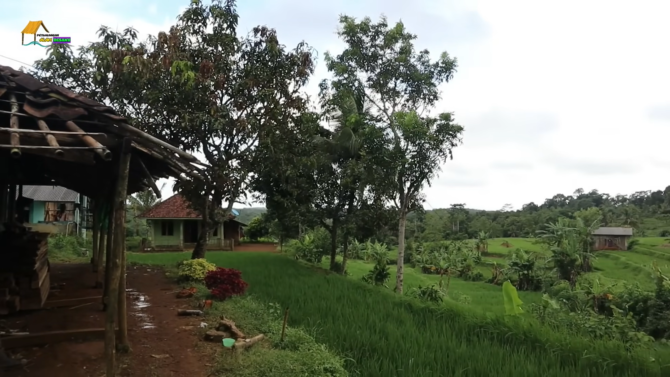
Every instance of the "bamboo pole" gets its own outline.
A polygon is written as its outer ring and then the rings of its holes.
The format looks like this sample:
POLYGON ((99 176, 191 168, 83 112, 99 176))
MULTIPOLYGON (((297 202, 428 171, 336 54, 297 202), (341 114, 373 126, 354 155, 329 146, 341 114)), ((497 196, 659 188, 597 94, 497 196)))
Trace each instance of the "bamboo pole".
POLYGON ((196 157, 182 150, 177 148, 170 144, 166 142, 156 138, 140 130, 122 122, 117 122, 119 123, 114 123, 118 128, 126 131, 132 134, 132 136, 139 138, 154 144, 157 144, 179 155, 188 161, 198 161, 196 157))
MULTIPOLYGON (((106 377, 114 377, 116 372, 115 353, 116 348, 115 329, 117 320, 122 317, 126 317, 126 313, 118 313, 119 306, 120 282, 122 276, 126 272, 121 270, 121 263, 125 247, 125 202, 127 194, 127 187, 129 171, 129 166, 131 154, 131 142, 129 138, 124 139, 119 161, 119 172, 117 178, 116 190, 114 198, 114 218, 110 225, 113 223, 114 234, 112 240, 113 248, 111 268, 111 275, 109 279, 107 307, 106 315, 105 334, 106 377), (122 315, 117 318, 118 314, 122 315)), ((127 328, 119 328, 119 340, 121 345, 127 345, 127 328)), ((124 326, 127 321, 119 322, 119 326, 124 326)))
MULTIPOLYGON (((100 250, 98 242, 99 242, 100 229, 99 228, 99 214, 98 207, 101 203, 97 200, 92 202, 93 212, 92 239, 92 257, 91 261, 92 267, 92 271, 97 274, 98 270, 98 259, 100 258, 99 251, 100 250)), ((97 281, 96 281, 95 287, 98 288, 97 281)))
MULTIPOLYGON (((20 129, 16 130, 0 127, 0 132, 14 133, 37 134, 65 135, 71 136, 72 135, 78 135, 101 136, 105 137, 108 135, 104 133, 87 132, 83 131, 82 132, 62 131, 57 131, 49 129, 47 130, 32 130, 20 129)), ((22 116, 25 114, 19 114, 16 116, 22 116)), ((7 113, 1 111, 0 113, 7 113)))
MULTIPOLYGON (((44 121, 38 118, 37 123, 40 130, 45 132, 49 132, 44 134, 48 144, 53 147, 59 148, 60 147, 55 137, 50 133, 50 130, 48 126, 45 121, 44 121)), ((63 150, 61 149, 56 149, 54 153, 58 156, 63 156, 64 154, 63 150)))
POLYGON ((141 158, 138 158, 137 160, 152 190, 156 196, 157 199, 161 199, 162 195, 161 191, 159 190, 157 186, 154 178, 149 171, 144 163, 141 158))
MULTIPOLYGON (((10 93, 11 108, 10 125, 11 130, 19 130, 19 119, 17 114, 19 113, 19 106, 16 99, 15 95, 12 93, 10 93)), ((10 143, 12 148, 10 152, 10 155, 15 158, 21 157, 21 151, 18 147, 20 146, 20 138, 19 133, 13 132, 10 135, 10 143)))
MULTIPOLYGON (((85 144, 91 148, 95 148, 95 152, 105 161, 111 161, 112 157, 112 153, 97 141, 88 135, 79 135, 82 140, 85 144)), ((80 133, 84 131, 72 121, 67 121, 65 124, 66 127, 72 131, 80 133)))

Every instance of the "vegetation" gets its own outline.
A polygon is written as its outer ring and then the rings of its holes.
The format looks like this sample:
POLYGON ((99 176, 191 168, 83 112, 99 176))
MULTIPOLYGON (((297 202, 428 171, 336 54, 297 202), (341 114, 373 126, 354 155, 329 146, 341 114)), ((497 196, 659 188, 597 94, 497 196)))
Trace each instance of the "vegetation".
POLYGON ((243 295, 249 285, 242 279, 240 270, 219 267, 214 270, 207 273, 204 279, 205 285, 210 291, 212 296, 220 300, 225 300, 234 296, 243 295))
MULTIPOLYGON (((249 293, 258 299, 291 308, 290 325, 316 330, 316 338, 347 357, 346 367, 349 373, 370 376, 441 376, 445 375, 552 376, 660 376, 668 372, 668 350, 628 349, 620 342, 609 339, 595 339, 574 333, 568 328, 557 328, 551 331, 525 314, 515 320, 479 313, 446 300, 439 307, 431 303, 423 304, 415 299, 395 295, 388 289, 380 289, 337 274, 322 274, 280 254, 250 253, 216 253, 209 256, 210 260, 218 265, 241 270, 249 284, 249 293), (649 362, 649 356, 654 356, 655 362, 649 362), (450 356, 436 358, 436 354, 450 356)), ((171 265, 188 256, 178 253, 159 254, 131 254, 129 259, 136 262, 171 265)), ((504 312, 502 293, 498 287, 494 305, 504 312)), ((465 282, 470 285, 483 283, 465 282)))
MULTIPOLYGON (((299 342, 277 343, 277 322, 260 301, 291 307, 293 326, 320 329, 315 338, 347 357, 344 367, 349 373, 367 376, 660 376, 670 373, 670 280, 660 263, 670 262, 664 237, 670 237, 670 188, 615 196, 579 189, 571 195, 556 195, 540 204, 530 203, 515 211, 508 204, 499 211, 476 211, 459 202, 446 209, 424 211, 422 193, 460 144, 464 128, 454 122, 454 114, 434 108, 440 99, 439 86, 451 80, 458 63, 444 51, 437 60, 415 46, 416 37, 401 24, 341 16, 338 34, 345 46, 340 55, 324 55, 330 78, 321 82, 318 102, 311 102, 302 90, 314 70, 312 49, 304 42, 291 49, 281 44, 274 29, 258 26, 246 37, 237 36, 238 18, 234 0, 213 0, 209 5, 193 0, 171 29, 140 43, 132 27, 119 33, 102 26, 100 40, 73 53, 69 45, 52 45, 47 58, 36 63, 37 75, 111 105, 138 125, 185 150, 202 153, 207 163, 196 173, 186 171, 176 187, 203 216, 201 232, 190 262, 180 263, 179 278, 202 283, 231 310, 248 314, 257 308, 255 327, 265 326, 275 346, 244 357, 258 376, 275 373, 344 376, 343 362, 302 333, 294 333, 299 342), (246 201, 248 192, 265 204, 268 211, 250 221, 246 236, 251 240, 278 239, 292 259, 280 254, 214 254, 204 261, 208 230, 226 219, 236 202, 246 201), (593 251, 593 231, 602 225, 634 228, 636 236, 653 235, 660 238, 631 241, 627 251, 593 251), (311 357, 323 364, 316 366, 298 358, 311 357), (387 283, 395 278, 393 293, 387 283)), ((131 236, 142 237, 144 224, 136 217, 159 200, 146 191, 130 198, 131 236)), ((57 236, 50 240, 53 255, 65 259, 78 253, 80 240, 57 236)), ((183 254, 131 255, 134 261, 168 265, 186 258, 183 254)))
POLYGON ((178 265, 178 280, 182 282, 199 282, 203 281, 209 272, 216 270, 216 266, 214 264, 210 263, 203 259, 193 259, 195 260, 181 261, 178 265))

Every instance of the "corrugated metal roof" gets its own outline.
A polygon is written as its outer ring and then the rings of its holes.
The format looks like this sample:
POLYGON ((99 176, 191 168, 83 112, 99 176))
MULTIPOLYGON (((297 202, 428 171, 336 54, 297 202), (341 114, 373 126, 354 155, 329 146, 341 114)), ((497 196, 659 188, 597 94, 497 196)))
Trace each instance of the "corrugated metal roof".
POLYGON ((36 34, 40 26, 44 28, 44 30, 48 33, 47 29, 44 25, 42 21, 29 21, 28 25, 23 29, 22 33, 25 34, 36 34))
POLYGON ((624 227, 600 227, 593 232, 593 235, 616 236, 633 236, 633 229, 624 227))
MULTIPOLYGON (((36 201, 49 202, 75 202, 79 194, 76 192, 66 188, 58 186, 33 186, 25 185, 23 188, 23 196, 36 201)), ((19 195, 18 188, 17 190, 17 199, 19 195)))

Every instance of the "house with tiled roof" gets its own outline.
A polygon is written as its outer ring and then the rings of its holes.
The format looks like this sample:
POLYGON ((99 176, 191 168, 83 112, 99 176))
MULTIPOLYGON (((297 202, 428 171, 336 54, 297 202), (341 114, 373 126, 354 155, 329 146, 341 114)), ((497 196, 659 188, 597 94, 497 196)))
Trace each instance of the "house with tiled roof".
MULTIPOLYGON (((154 250, 188 250, 193 248, 197 242, 201 226, 202 215, 189 207, 188 200, 177 194, 157 204, 137 217, 149 220, 150 226, 149 230, 151 246, 154 250)), ((239 214, 235 209, 228 219, 214 229, 210 231, 207 249, 214 250, 232 250, 235 246, 240 244, 240 240, 243 236, 243 228, 247 225, 235 219, 239 214)))

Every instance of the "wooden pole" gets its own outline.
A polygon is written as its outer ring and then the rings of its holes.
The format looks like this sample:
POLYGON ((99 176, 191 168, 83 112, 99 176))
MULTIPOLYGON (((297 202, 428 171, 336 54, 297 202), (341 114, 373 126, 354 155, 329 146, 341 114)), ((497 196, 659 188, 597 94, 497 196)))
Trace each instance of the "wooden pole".
MULTIPOLYGON (((116 371, 115 354, 116 347, 115 330, 119 306, 120 283, 121 275, 126 273, 121 268, 121 262, 125 247, 125 205, 131 153, 131 140, 128 138, 124 138, 119 161, 119 172, 117 178, 116 192, 114 198, 114 217, 113 222, 114 234, 112 239, 110 240, 113 246, 111 269, 111 275, 109 279, 107 307, 106 312, 105 335, 106 377, 114 377, 116 371)), ((119 340, 127 345, 127 329, 119 328, 119 340)), ((126 321, 118 323, 122 327, 126 321)), ((121 314, 125 317, 126 313, 121 314)))
MULTIPOLYGON (((96 282, 95 284, 98 289, 104 287, 103 283, 105 280, 106 272, 108 271, 107 267, 107 263, 109 263, 109 259, 106 253, 106 230, 103 226, 101 216, 102 218, 102 209, 99 214, 98 224, 99 228, 98 233, 98 249, 97 272, 96 282), (103 269, 103 261, 105 261, 105 265, 103 269)), ((103 308, 104 306, 104 294, 103 296, 103 308)))
POLYGON ((105 161, 111 161, 112 157, 112 153, 108 150, 96 140, 90 136, 86 135, 81 135, 84 131, 79 127, 72 121, 66 121, 65 126, 69 129, 74 132, 80 133, 80 138, 88 147, 93 148, 98 155, 105 161))
POLYGON ((282 328, 281 337, 281 342, 283 342, 284 341, 286 325, 287 325, 287 321, 289 313, 289 308, 287 307, 285 311, 282 328))
MULTIPOLYGON (((19 119, 17 114, 19 113, 19 106, 16 98, 14 94, 10 92, 11 109, 10 124, 10 128, 13 130, 19 130, 19 119)), ((12 157, 17 158, 21 157, 21 151, 18 147, 20 146, 20 138, 19 133, 14 132, 10 134, 10 141, 12 149, 11 149, 10 153, 12 157)))
MULTIPOLYGON (((113 246, 112 242, 114 235, 114 221, 113 223, 114 209, 112 204, 108 211, 108 218, 106 231, 107 233, 107 240, 105 254, 107 261, 105 265, 105 280, 103 292, 103 306, 106 310, 109 297, 109 288, 111 284, 110 280, 112 272, 112 267, 111 263, 113 250, 113 246)), ((109 195, 107 200, 113 202, 113 198, 109 195)))
POLYGON ((8 184, 4 183, 0 183, 0 224, 4 223, 5 222, 7 218, 8 200, 8 188, 9 190, 8 184))
MULTIPOLYGON (((92 270, 94 273, 98 273, 98 259, 100 258, 99 251, 99 240, 98 238, 100 234, 99 228, 99 217, 98 210, 97 206, 99 205, 98 201, 92 201, 93 216, 92 233, 92 257, 91 262, 92 266, 92 270)), ((97 288, 97 281, 96 286, 97 288)))
MULTIPOLYGON (((38 119, 37 122, 39 129, 44 132, 49 132, 44 134, 48 144, 53 147, 55 147, 59 148, 60 146, 57 141, 55 137, 50 132, 51 131, 48 126, 44 120, 38 119)), ((63 156, 64 154, 63 150, 59 149, 55 149, 55 154, 58 156, 63 156)))
POLYGON ((14 223, 16 219, 15 217, 16 197, 17 191, 16 193, 17 186, 14 184, 10 184, 9 189, 9 193, 7 211, 7 217, 6 221, 11 222, 9 223, 14 223))
POLYGON ((132 144, 129 138, 124 140, 124 152, 120 164, 117 185, 117 192, 115 200, 115 247, 116 251, 120 256, 120 264, 121 272, 118 297, 119 337, 117 344, 117 349, 121 349, 127 352, 129 348, 127 314, 126 287, 126 214, 127 191, 129 175, 129 167, 132 156, 131 152, 132 148, 132 144), (126 140, 129 146, 125 146, 126 140))

